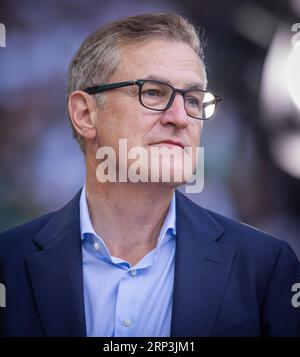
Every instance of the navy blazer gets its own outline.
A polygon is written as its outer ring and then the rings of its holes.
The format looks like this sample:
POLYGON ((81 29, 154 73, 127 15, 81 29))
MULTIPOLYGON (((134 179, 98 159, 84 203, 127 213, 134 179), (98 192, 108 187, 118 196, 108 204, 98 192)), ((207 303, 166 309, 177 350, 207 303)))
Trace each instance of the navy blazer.
MULTIPOLYGON (((293 307, 291 301, 293 294, 291 288, 294 283, 300 283, 300 272, 299 263, 294 253, 286 243, 248 226, 234 221, 200 207, 176 191, 177 236, 172 318, 171 323, 171 336, 300 336, 300 308, 293 307)), ((80 192, 72 201, 58 211, 48 214, 26 224, 0 234, 0 282, 6 286, 6 307, 0 309, 0 336, 86 336, 79 212, 79 204, 80 192)))

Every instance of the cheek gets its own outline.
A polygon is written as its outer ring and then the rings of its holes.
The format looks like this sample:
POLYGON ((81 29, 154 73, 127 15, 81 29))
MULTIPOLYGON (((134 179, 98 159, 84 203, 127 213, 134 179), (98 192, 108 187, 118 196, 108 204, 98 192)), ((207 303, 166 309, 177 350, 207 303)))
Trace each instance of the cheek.
POLYGON ((146 109, 140 106, 136 107, 132 106, 132 109, 123 114, 122 118, 123 122, 122 129, 123 137, 128 138, 129 146, 143 146, 147 142, 147 138, 152 129, 155 124, 155 122, 149 113, 146 109))
POLYGON ((144 136, 144 129, 142 123, 142 116, 134 111, 130 111, 125 109, 124 111, 118 111, 114 110, 104 111, 100 112, 97 121, 96 125, 98 144, 100 146, 109 146, 117 149, 119 144, 119 139, 127 139, 128 148, 141 145, 143 134, 144 136))

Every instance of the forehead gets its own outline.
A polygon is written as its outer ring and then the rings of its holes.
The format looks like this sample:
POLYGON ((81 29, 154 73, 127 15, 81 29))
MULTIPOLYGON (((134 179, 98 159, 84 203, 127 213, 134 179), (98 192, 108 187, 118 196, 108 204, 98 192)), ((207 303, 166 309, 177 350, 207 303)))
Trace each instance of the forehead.
POLYGON ((132 45, 129 45, 121 49, 121 60, 119 65, 113 76, 115 80, 126 80, 141 79, 151 77, 155 77, 169 82, 176 86, 181 87, 189 83, 199 83, 206 87, 206 76, 204 67, 200 59, 193 49, 189 45, 182 42, 159 39, 153 40, 132 45))

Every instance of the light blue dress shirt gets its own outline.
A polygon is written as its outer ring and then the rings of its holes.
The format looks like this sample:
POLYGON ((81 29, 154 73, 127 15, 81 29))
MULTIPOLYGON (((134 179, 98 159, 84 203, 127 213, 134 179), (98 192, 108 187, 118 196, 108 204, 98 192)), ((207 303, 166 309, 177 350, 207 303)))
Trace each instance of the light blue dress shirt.
POLYGON ((171 201, 168 212, 159 235, 157 246, 139 261, 136 265, 132 266, 125 260, 111 256, 102 238, 96 234, 91 223, 84 187, 81 194, 80 203, 80 221, 82 245, 84 296, 85 311, 87 336, 104 336, 108 337, 117 336, 124 337, 131 336, 166 337, 170 336, 174 274, 176 239, 176 224, 175 193, 171 201))

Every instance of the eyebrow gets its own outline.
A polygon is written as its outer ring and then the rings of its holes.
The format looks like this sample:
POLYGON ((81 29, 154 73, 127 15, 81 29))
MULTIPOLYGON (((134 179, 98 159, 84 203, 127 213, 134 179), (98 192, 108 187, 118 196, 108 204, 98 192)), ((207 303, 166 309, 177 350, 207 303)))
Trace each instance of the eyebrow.
MULTIPOLYGON (((200 82, 189 82, 185 85, 183 89, 186 90, 205 90, 205 88, 204 83, 199 81, 200 82)), ((174 87, 174 86, 168 79, 156 76, 157 75, 150 75, 142 79, 149 80, 155 80, 163 82, 170 85, 174 87)))

